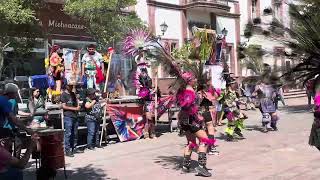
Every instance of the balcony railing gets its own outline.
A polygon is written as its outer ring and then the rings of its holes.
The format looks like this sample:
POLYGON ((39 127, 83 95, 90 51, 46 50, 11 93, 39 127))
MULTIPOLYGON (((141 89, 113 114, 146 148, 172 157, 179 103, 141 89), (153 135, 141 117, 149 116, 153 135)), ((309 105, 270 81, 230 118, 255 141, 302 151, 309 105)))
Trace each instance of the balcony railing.
POLYGON ((199 3, 203 2, 207 3, 211 3, 224 5, 228 5, 228 1, 222 0, 186 0, 186 4, 194 3, 199 2, 199 3))
POLYGON ((230 7, 228 5, 228 1, 224 0, 185 0, 185 6, 188 8, 213 8, 222 10, 227 11, 231 10, 230 9, 230 7))

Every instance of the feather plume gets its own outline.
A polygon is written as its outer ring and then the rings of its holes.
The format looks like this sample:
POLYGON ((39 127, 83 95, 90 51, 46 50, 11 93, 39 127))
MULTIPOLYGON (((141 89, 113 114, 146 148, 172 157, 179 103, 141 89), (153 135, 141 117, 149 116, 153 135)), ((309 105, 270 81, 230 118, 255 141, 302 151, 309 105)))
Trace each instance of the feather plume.
POLYGON ((123 42, 123 51, 125 55, 130 56, 137 56, 139 53, 145 46, 147 44, 151 41, 151 33, 142 29, 133 29, 135 30, 131 30, 131 31, 126 37, 123 42))

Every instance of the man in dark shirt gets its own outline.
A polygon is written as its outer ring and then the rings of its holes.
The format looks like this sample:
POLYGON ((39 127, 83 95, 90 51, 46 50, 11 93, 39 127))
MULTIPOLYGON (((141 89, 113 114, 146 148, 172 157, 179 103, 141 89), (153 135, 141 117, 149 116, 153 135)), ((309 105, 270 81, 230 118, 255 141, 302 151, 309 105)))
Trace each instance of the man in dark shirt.
POLYGON ((78 115, 78 111, 80 111, 80 107, 77 100, 76 95, 73 91, 72 93, 73 86, 71 85, 66 85, 66 90, 62 93, 61 97, 62 107, 64 111, 64 121, 65 135, 64 139, 65 143, 65 148, 66 156, 70 157, 74 157, 73 153, 78 153, 83 152, 76 148, 77 143, 78 127, 78 118, 77 120, 78 115))

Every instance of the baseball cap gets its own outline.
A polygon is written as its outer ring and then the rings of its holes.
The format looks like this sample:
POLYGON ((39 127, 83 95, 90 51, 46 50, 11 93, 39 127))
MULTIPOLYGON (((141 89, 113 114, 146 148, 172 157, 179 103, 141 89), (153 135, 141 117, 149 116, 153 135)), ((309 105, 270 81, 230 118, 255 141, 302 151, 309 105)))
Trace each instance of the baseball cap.
POLYGON ((4 95, 5 94, 12 93, 18 93, 19 89, 19 87, 15 84, 13 83, 9 83, 5 85, 4 95))
POLYGON ((110 47, 106 50, 109 52, 114 51, 114 48, 110 47))

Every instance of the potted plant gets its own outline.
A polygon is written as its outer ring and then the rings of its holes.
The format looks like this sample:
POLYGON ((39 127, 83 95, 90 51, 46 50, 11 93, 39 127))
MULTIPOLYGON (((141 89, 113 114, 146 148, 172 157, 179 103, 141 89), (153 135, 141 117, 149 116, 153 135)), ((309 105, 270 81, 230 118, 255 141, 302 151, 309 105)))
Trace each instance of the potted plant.
POLYGON ((246 38, 250 38, 252 35, 253 28, 253 24, 252 23, 248 23, 246 26, 245 30, 244 31, 244 35, 246 38))
POLYGON ((264 30, 263 30, 262 34, 266 36, 269 36, 271 34, 270 31, 264 30))
POLYGON ((259 17, 255 18, 253 20, 254 25, 255 24, 261 24, 261 18, 259 17))
POLYGON ((263 15, 268 15, 272 14, 272 8, 270 6, 269 8, 265 8, 263 12, 265 14, 263 15))

